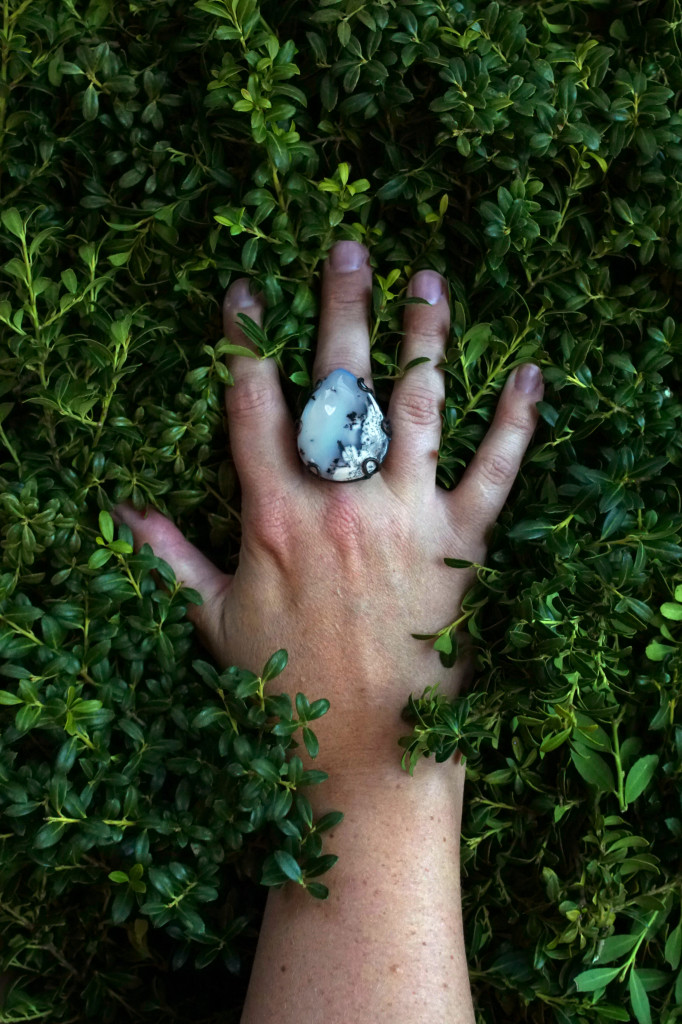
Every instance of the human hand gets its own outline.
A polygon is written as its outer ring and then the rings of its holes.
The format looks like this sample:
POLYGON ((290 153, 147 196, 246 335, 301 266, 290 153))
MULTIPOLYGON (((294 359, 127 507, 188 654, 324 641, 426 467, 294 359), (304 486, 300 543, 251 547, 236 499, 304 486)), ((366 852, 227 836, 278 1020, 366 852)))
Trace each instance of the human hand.
MULTIPOLYGON (((432 634, 457 617, 462 597, 475 580, 475 570, 447 568, 444 556, 484 562, 488 535, 506 501, 538 420, 535 403, 543 397, 542 378, 530 392, 515 387, 516 372, 505 382, 491 426, 455 490, 447 492, 435 484, 444 394, 443 360, 450 326, 449 302, 442 277, 423 270, 412 277, 407 294, 428 299, 430 303, 405 306, 401 367, 420 356, 429 357, 395 382, 387 413, 393 436, 381 471, 365 481, 341 484, 312 476, 299 459, 294 423, 286 405, 274 360, 232 356, 228 364, 235 382, 225 395, 232 455, 242 489, 242 539, 238 568, 232 577, 219 570, 163 515, 152 508, 145 519, 126 502, 115 510, 132 529, 136 551, 146 542, 174 569, 177 579, 202 594, 204 604, 188 606, 187 614, 207 649, 222 668, 233 664, 259 673, 270 655, 282 647, 289 653, 288 667, 265 691, 328 698, 331 710, 314 725, 326 766, 372 772, 400 757, 397 738, 408 730, 399 716, 410 694, 441 680, 440 693, 456 696, 470 667, 465 660, 446 670, 431 642, 413 639, 412 633, 432 634)), ((372 282, 367 250, 356 242, 340 242, 324 265, 320 326, 312 379, 318 380, 341 366, 371 384, 368 320, 372 282)), ((263 303, 250 295, 247 279, 239 279, 226 292, 223 310, 224 333, 232 342, 252 349, 236 318, 242 312, 262 324, 263 303)))

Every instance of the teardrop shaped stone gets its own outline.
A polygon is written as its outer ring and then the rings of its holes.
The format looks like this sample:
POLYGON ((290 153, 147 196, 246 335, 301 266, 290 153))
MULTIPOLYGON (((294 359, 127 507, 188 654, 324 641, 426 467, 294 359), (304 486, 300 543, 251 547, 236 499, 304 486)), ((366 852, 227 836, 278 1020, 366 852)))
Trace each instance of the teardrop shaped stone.
POLYGON ((314 474, 335 481, 348 481, 367 478, 380 469, 386 455, 390 439, 390 429, 372 392, 360 383, 362 379, 343 369, 337 369, 317 384, 302 413, 298 438, 298 448, 301 459, 314 474))

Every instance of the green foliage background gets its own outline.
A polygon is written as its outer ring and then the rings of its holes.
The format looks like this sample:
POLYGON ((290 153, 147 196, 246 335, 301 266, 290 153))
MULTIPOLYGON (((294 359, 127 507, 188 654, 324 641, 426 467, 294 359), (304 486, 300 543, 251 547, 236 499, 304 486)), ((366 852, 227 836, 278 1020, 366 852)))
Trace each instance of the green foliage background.
POLYGON ((335 881, 311 882, 335 863, 319 837, 340 815, 314 823, 304 791, 325 773, 302 775, 294 738, 316 749, 310 723, 328 707, 262 695, 265 681, 295 667, 278 651, 258 678, 236 667, 221 674, 209 663, 184 613, 197 599, 148 548, 134 556, 128 528, 115 531, 107 510, 125 498, 156 505, 227 572, 237 564, 240 496, 226 436, 221 303, 227 284, 247 271, 263 289, 269 306, 259 348, 277 361, 295 414, 309 385, 319 300, 319 265, 334 240, 351 237, 368 244, 376 271, 371 340, 377 395, 385 403, 396 376, 404 289, 413 270, 433 266, 449 280, 454 311, 438 481, 453 487, 483 436, 509 370, 526 359, 540 363, 547 385, 537 432, 460 619, 431 638, 447 664, 457 656, 457 633, 467 631, 478 651, 476 683, 453 707, 416 679, 402 763, 418 773, 422 754, 446 756, 458 742, 469 757, 462 860, 467 947, 479 1024, 681 1021, 682 545, 680 364, 682 6, 678 0, 323 2, 235 0, 4 0, 0 14, 0 534, 0 953, 8 981, 1 1021, 238 1021, 268 886, 298 880, 320 899, 335 881))

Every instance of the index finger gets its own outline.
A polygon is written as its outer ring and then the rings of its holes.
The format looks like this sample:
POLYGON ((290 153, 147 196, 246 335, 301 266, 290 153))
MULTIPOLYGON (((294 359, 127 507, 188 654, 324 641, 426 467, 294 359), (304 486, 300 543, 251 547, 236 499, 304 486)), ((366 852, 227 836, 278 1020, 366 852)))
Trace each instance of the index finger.
MULTIPOLYGON (((293 424, 282 390, 275 360, 231 354, 226 360, 235 384, 224 391, 231 451, 244 499, 253 497, 268 501, 276 484, 288 490, 299 483, 302 476, 302 466, 298 458, 293 424)), ((239 314, 244 313, 258 325, 262 325, 263 305, 260 299, 251 295, 248 278, 234 281, 226 293, 223 306, 223 320, 225 336, 233 344, 255 352, 255 347, 246 336, 239 321, 239 314)))
POLYGON ((445 496, 455 521, 474 524, 477 530, 482 533, 495 523, 508 497, 519 471, 523 457, 531 440, 539 415, 535 405, 544 395, 544 383, 541 371, 533 364, 525 364, 516 369, 509 377, 501 394, 492 424, 454 491, 445 496))

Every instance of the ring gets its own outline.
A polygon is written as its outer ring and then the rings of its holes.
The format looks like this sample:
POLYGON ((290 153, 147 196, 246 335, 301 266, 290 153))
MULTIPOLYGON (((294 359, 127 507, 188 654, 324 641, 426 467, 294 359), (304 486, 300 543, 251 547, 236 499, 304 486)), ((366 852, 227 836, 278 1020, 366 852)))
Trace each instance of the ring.
POLYGON ((389 421, 383 415, 372 390, 366 385, 364 380, 343 369, 337 369, 323 379, 318 380, 303 410, 297 429, 299 455, 307 469, 315 476, 339 482, 367 479, 379 471, 386 456, 391 436, 389 421))

